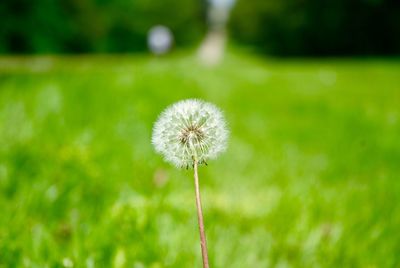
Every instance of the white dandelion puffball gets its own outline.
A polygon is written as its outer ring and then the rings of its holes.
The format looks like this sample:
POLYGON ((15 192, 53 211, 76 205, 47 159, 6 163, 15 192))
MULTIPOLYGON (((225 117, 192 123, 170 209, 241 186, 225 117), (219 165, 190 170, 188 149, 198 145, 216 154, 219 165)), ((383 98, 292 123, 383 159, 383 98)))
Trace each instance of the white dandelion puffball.
POLYGON ((195 160, 200 164, 206 163, 207 160, 216 158, 222 152, 226 149, 227 144, 228 132, 222 112, 215 105, 199 100, 190 99, 177 102, 170 106, 160 115, 153 128, 152 142, 157 152, 163 155, 165 160, 173 164, 178 167, 192 167, 195 160))

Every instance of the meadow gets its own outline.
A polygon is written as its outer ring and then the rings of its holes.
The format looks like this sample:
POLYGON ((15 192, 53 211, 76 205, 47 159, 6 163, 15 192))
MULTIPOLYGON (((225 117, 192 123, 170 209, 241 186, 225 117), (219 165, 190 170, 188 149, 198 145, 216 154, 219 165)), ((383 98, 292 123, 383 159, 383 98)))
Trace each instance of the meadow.
POLYGON ((400 61, 393 59, 262 59, 244 52, 230 51, 221 66, 209 68, 199 65, 192 53, 182 52, 159 58, 146 55, 0 57, 0 267, 132 267, 136 268, 187 267, 202 267, 195 204, 192 171, 175 169, 154 152, 151 143, 152 126, 158 115, 166 106, 181 99, 198 98, 214 103, 224 111, 231 133, 228 150, 219 159, 200 167, 200 180, 211 267, 237 268, 292 267, 400 267, 400 61))

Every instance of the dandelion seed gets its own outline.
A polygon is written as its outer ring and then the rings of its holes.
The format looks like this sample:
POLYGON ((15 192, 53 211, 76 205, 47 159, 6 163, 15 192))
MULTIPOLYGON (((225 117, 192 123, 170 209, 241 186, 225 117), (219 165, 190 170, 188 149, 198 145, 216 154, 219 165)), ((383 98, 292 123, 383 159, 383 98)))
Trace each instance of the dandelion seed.
POLYGON ((226 149, 228 133, 222 113, 215 105, 198 100, 191 99, 178 102, 167 108, 161 115, 154 126, 153 133, 152 142, 157 152, 162 154, 167 162, 169 162, 178 167, 185 168, 193 166, 194 159, 200 164, 205 164, 209 159, 214 159, 222 152, 226 149))
POLYGON ((178 167, 193 167, 198 221, 199 226, 201 247, 203 263, 203 268, 209 268, 208 256, 202 210, 200 192, 198 173, 197 169, 199 164, 207 164, 208 159, 213 159, 226 149, 228 134, 225 121, 221 112, 215 105, 198 100, 184 100, 170 106, 163 112, 155 124, 153 130, 152 142, 157 152, 163 155, 165 160, 173 164, 178 167))

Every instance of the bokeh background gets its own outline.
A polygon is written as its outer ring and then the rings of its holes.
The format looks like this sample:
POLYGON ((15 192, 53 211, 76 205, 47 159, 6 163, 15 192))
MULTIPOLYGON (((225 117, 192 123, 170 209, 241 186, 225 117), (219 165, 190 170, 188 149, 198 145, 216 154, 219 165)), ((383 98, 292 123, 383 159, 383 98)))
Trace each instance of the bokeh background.
MULTIPOLYGON (((202 39, 207 26, 205 20, 209 3, 235 2, 231 0, 165 0, 161 1, 147 0, 117 0, 113 1, 101 0, 2 0, 0 11, 1 24, 0 33, 0 53, 80 53, 103 52, 135 52, 146 51, 146 35, 150 28, 158 23, 167 26, 173 31, 178 47, 194 46, 202 39)), ((400 3, 396 0, 331 0, 327 1, 309 0, 266 1, 260 0, 247 1, 238 0, 232 12, 228 27, 233 40, 240 45, 251 46, 261 52, 266 52, 271 55, 290 56, 357 55, 384 55, 399 54, 400 40, 400 3)))
POLYGON ((154 151, 150 142, 153 122, 164 108, 180 99, 199 98, 217 104, 225 113, 231 133, 228 151, 218 159, 200 168, 200 179, 211 266, 217 267, 400 267, 400 261, 400 72, 400 2, 393 0, 344 0, 328 1, 306 0, 238 0, 226 11, 210 12, 210 6, 220 7, 224 1, 166 0, 161 1, 139 0, 1 0, 0 9, 0 267, 152 267, 202 267, 191 170, 178 170, 165 163, 154 151), (154 55, 147 48, 149 30, 156 25, 166 25, 173 35, 173 44, 168 54, 154 55), (219 60, 202 61, 198 54, 205 42, 220 52, 207 55, 219 60))

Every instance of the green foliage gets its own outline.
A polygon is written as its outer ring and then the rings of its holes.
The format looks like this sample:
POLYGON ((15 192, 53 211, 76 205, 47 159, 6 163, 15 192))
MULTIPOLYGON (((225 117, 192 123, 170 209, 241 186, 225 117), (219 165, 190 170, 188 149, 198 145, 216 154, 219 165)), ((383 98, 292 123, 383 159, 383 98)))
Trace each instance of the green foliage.
POLYGON ((261 62, 245 55, 230 54, 222 66, 212 69, 202 68, 187 54, 158 59, 142 57, 67 57, 0 58, 0 267, 63 267, 119 267, 200 267, 201 263, 192 175, 191 171, 177 170, 165 163, 154 152, 150 142, 152 123, 167 105, 184 98, 197 97, 215 103, 224 110, 231 132, 229 149, 221 158, 200 169, 205 221, 212 267, 398 267, 400 211, 400 163, 399 63, 379 60, 341 61, 275 61, 261 62))
POLYGON ((141 0, 130 1, 122 0, 111 1, 101 0, 64 0, 60 1, 42 0, 29 1, 23 0, 4 0, 0 8, 0 52, 39 53, 82 52, 113 52, 142 51, 146 49, 146 34, 153 25, 162 24, 170 27, 174 34, 178 45, 185 45, 193 43, 199 39, 202 31, 201 8, 200 2, 192 1, 168 0, 159 1, 141 0))
MULTIPOLYGON (((146 50, 146 34, 153 25, 162 24, 170 27, 176 39, 176 45, 181 47, 196 44, 202 37, 205 31, 205 0, 164 0, 160 1, 148 0, 58 0, 2 0, 0 7, 0 53, 76 53, 99 52, 133 52, 146 50)), ((255 47, 258 51, 275 55, 289 56, 296 55, 345 55, 400 54, 400 6, 398 0, 332 0, 328 1, 310 0, 299 1, 295 0, 279 1, 251 0, 253 1, 238 0, 232 15, 229 30, 234 40, 239 43, 255 47)))
POLYGON ((242 43, 255 45, 259 50, 272 54, 288 56, 295 55, 344 55, 393 54, 400 53, 400 6, 398 1, 394 0, 333 0, 327 1, 311 0, 299 1, 295 0, 277 1, 256 0, 252 1, 239 0, 233 13, 231 27, 233 36, 242 43))

